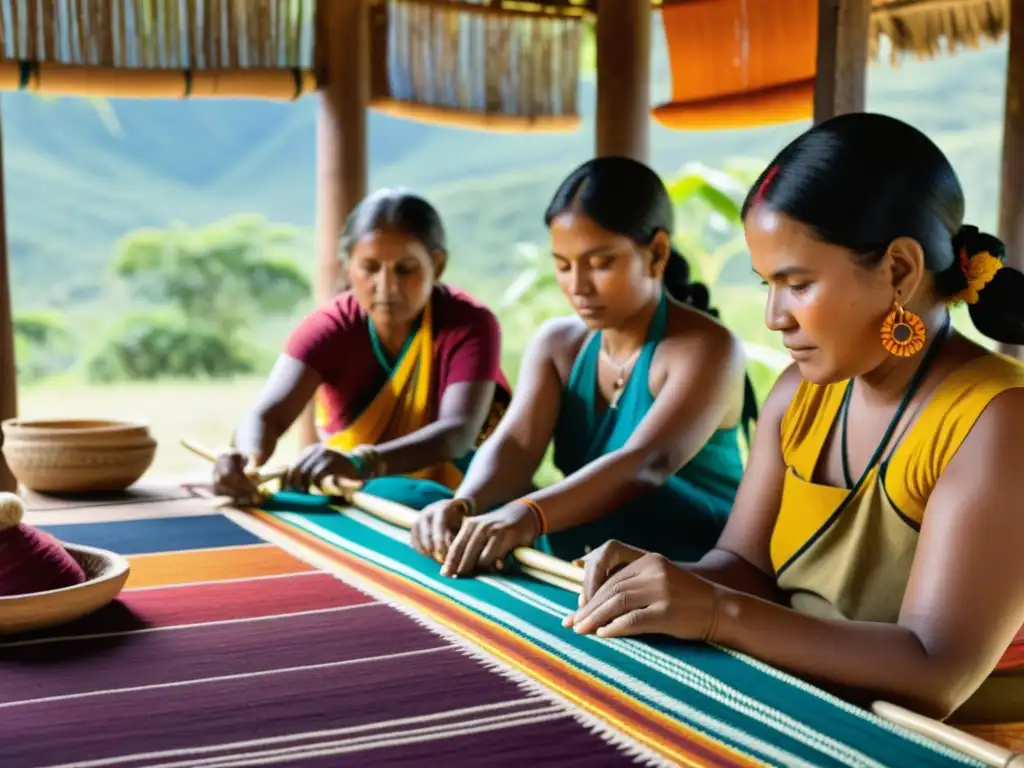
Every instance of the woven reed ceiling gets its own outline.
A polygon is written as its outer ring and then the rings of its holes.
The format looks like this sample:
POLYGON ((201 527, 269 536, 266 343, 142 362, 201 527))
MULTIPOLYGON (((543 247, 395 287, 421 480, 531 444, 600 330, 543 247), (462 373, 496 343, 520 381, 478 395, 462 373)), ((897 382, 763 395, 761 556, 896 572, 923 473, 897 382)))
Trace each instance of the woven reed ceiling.
POLYGON ((91 66, 193 70, 258 68, 279 69, 311 69, 313 65, 315 0, 0 0, 0 59, 91 66))

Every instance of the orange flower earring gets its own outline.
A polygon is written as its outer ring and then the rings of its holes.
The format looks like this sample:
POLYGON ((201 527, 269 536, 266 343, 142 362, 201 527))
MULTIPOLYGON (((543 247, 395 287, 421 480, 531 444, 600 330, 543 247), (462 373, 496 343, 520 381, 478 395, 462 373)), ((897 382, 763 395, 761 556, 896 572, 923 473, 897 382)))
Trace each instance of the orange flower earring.
POLYGON ((886 317, 882 325, 881 332, 882 345, 890 354, 900 357, 910 357, 921 351, 925 345, 926 335, 926 329, 922 321, 917 315, 902 308, 899 303, 895 301, 895 307, 886 317))

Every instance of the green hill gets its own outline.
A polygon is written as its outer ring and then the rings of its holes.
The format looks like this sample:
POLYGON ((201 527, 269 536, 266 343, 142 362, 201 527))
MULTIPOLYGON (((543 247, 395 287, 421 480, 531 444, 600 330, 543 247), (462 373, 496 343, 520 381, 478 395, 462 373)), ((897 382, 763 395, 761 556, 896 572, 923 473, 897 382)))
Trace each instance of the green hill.
MULTIPOLYGON (((180 221, 197 225, 239 212, 260 212, 275 220, 312 227, 315 207, 315 99, 286 104, 245 101, 200 102, 116 101, 113 105, 122 130, 112 136, 87 102, 76 100, 43 101, 26 94, 7 94, 2 99, 8 228, 14 273, 16 306, 75 307, 99 299, 114 242, 128 230, 180 221)), ((405 185, 427 193, 440 206, 452 233, 455 281, 466 283, 504 278, 516 266, 507 259, 515 242, 544 239, 540 214, 559 179, 593 151, 593 84, 582 88, 583 127, 571 135, 509 135, 440 128, 373 115, 370 121, 371 185, 405 185)), ((871 69, 868 108, 905 118, 929 133, 950 153, 968 192, 970 218, 981 227, 995 227, 1007 48, 1003 45, 928 63, 909 61, 896 71, 883 64, 871 69)), ((766 159, 805 126, 797 124, 758 130, 685 134, 652 127, 653 165, 666 175, 692 159, 711 164, 738 154, 766 159)), ((670 87, 664 46, 656 48, 652 104, 667 99, 670 87)))

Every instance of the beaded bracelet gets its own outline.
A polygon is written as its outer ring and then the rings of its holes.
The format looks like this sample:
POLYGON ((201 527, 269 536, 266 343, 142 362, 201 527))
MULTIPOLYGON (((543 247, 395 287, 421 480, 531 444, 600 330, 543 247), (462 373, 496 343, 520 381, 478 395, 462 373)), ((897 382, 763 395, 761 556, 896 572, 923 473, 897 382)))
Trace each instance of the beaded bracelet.
POLYGON ((539 531, 538 536, 542 536, 546 534, 548 529, 548 525, 546 517, 540 505, 535 501, 529 498, 524 498, 519 501, 532 510, 538 521, 539 531))

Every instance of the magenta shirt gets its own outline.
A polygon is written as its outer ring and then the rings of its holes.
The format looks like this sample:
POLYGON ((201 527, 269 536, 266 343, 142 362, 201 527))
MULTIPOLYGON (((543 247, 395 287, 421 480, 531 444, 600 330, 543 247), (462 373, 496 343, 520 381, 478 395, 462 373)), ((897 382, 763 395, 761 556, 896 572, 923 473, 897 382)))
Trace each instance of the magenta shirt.
MULTIPOLYGON (((381 367, 374 354, 369 334, 368 317, 351 292, 345 292, 304 318, 292 332, 285 346, 284 353, 317 371, 323 381, 319 390, 328 414, 327 432, 335 432, 343 429, 368 406, 387 381, 388 375, 381 367)), ((441 399, 447 387, 455 383, 475 381, 493 381, 508 392, 508 384, 500 369, 501 333, 497 319, 489 309, 462 291, 438 284, 434 289, 432 311, 434 349, 430 395, 430 420, 436 419, 441 399)))

